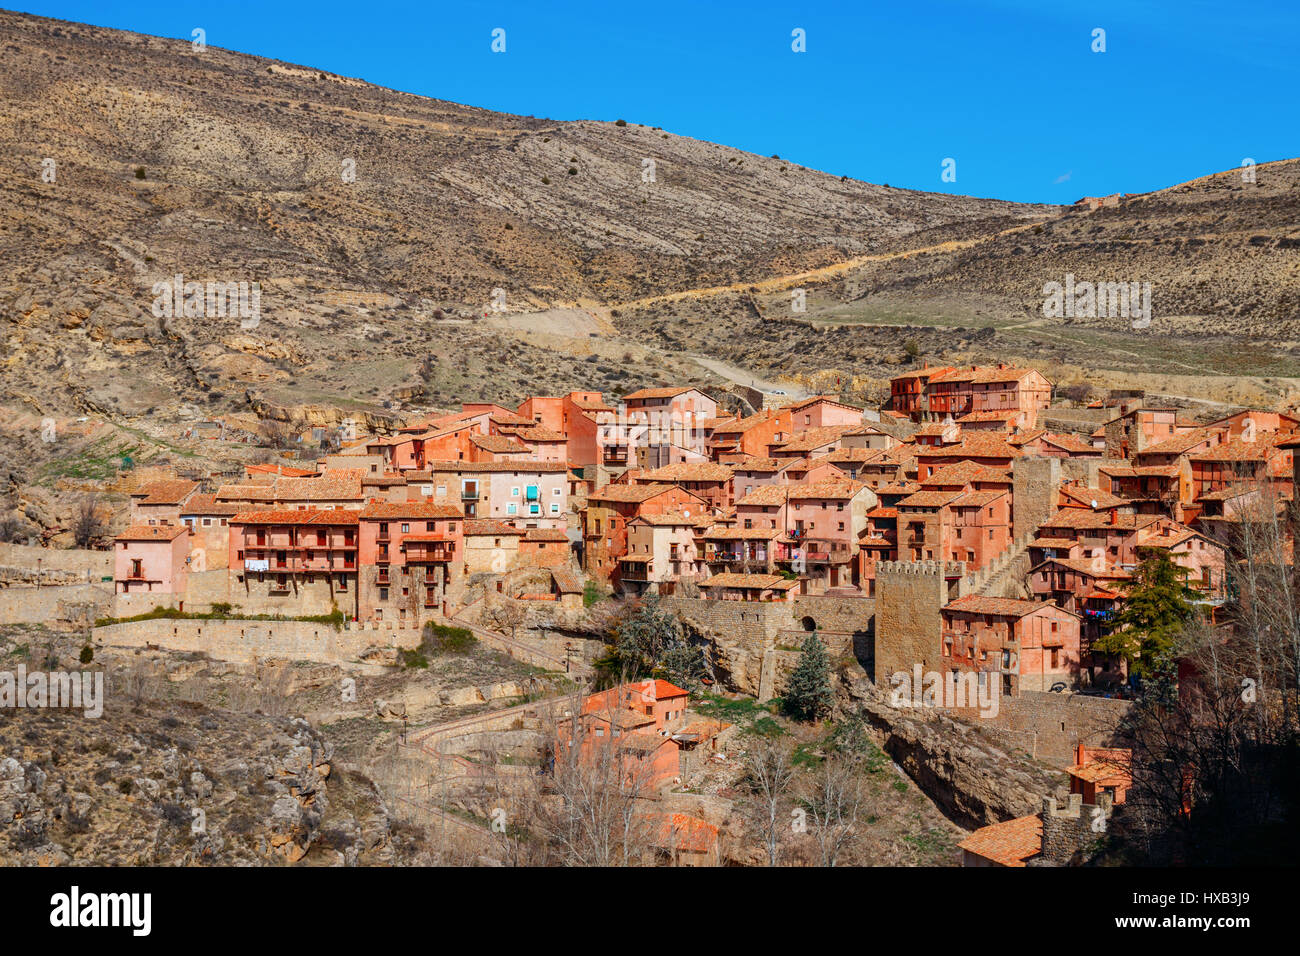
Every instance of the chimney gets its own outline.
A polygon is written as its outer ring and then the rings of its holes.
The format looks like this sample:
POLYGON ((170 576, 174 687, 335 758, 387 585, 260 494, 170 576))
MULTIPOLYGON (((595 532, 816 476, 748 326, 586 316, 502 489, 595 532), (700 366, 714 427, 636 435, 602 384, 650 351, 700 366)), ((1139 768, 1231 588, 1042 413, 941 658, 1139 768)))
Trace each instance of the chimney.
POLYGON ((1109 514, 1109 523, 1112 525, 1118 525, 1118 512, 1117 508, 1111 508, 1109 514))

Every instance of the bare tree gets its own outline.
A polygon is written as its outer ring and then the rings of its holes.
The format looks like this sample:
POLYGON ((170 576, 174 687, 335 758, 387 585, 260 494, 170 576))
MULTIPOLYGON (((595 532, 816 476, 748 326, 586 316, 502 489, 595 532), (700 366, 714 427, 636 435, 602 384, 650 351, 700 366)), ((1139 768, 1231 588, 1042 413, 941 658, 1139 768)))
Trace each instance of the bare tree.
POLYGON ((760 836, 767 853, 769 866, 776 867, 784 836, 791 831, 792 788, 796 773, 792 758, 791 746, 779 738, 756 738, 743 758, 745 769, 744 784, 748 792, 744 805, 745 815, 760 836))
POLYGON ((96 539, 104 533, 105 526, 99 511, 97 496, 89 495, 82 498, 78 503, 73 513, 71 521, 71 529, 76 545, 82 548, 89 547, 96 539))
POLYGON ((835 754, 826 758, 817 770, 806 777, 803 789, 803 803, 812 823, 812 833, 818 848, 821 866, 834 867, 851 846, 855 836, 855 828, 864 804, 864 792, 859 768, 853 760, 843 755, 835 754))

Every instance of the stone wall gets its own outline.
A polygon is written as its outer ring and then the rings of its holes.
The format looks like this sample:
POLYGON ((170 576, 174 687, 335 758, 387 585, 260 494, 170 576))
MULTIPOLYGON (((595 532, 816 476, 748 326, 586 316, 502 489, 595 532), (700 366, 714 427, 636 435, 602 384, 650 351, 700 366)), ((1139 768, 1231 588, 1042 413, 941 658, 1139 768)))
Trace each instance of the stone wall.
POLYGON ((35 624, 48 623, 87 624, 111 612, 113 601, 112 585, 108 584, 79 584, 47 587, 14 587, 0 589, 0 624, 35 624))
POLYGON ((782 629, 790 629, 793 623, 789 605, 783 604, 670 597, 663 599, 663 605, 673 611, 685 623, 689 636, 706 644, 706 658, 710 664, 714 680, 727 689, 766 700, 776 696, 775 654, 777 632, 782 629))
POLYGON ((998 699, 998 712, 995 717, 978 719, 981 730, 1009 751, 1018 751, 1061 770, 1074 764, 1075 745, 1104 746, 1119 744, 1116 733, 1121 720, 1132 705, 1126 701, 1074 694, 1022 691, 1017 697, 1003 696, 998 699))
POLYGON ((798 662, 799 649, 811 624, 826 647, 833 662, 839 663, 868 654, 875 601, 867 599, 804 595, 787 603, 746 602, 672 597, 663 599, 664 605, 678 615, 695 639, 705 641, 714 679, 726 689, 767 700, 784 692, 789 675, 798 662))
POLYGON ((96 580, 113 574, 113 552, 82 549, 60 549, 5 543, 0 543, 0 566, 10 566, 22 568, 34 568, 39 567, 81 573, 83 577, 87 572, 96 580))
POLYGON ((887 684, 889 675, 898 672, 911 673, 916 664, 921 664, 924 671, 949 669, 940 662, 942 623, 940 610, 950 599, 950 564, 938 561, 903 562, 898 560, 877 562, 876 605, 873 668, 867 672, 878 683, 887 684))
POLYGON ((138 647, 155 646, 179 651, 203 653, 218 660, 247 663, 270 659, 335 663, 360 660, 375 649, 414 648, 421 642, 421 631, 408 628, 350 627, 340 631, 323 624, 294 621, 274 622, 239 620, 176 620, 156 619, 94 628, 93 638, 96 643, 116 647, 138 647))
POLYGON ((1047 456, 1016 458, 1012 463, 1013 481, 1013 538, 1019 538, 1034 531, 1058 510, 1059 494, 1063 459, 1047 456))
POLYGON ((1104 837, 1113 807, 1113 796, 1107 792, 1099 795, 1097 805, 1084 805, 1080 794, 1069 794, 1065 807, 1058 807, 1055 797, 1044 797, 1041 816, 1043 828, 1041 855, 1028 862, 1029 866, 1050 866, 1079 865, 1086 862, 1099 847, 1104 837))

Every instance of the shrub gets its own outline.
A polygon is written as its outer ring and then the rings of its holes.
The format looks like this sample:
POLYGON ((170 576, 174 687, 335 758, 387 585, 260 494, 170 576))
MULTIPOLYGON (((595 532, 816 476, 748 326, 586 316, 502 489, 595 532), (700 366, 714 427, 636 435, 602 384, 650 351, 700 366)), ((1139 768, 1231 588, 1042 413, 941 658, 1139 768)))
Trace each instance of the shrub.
POLYGON ((81 649, 79 657, 80 662, 83 664, 88 664, 92 662, 94 657, 94 651, 92 646, 88 644, 81 649))
POLYGON ((616 120, 615 125, 621 127, 625 127, 628 125, 625 119, 621 119, 616 120))
POLYGON ((423 639, 419 649, 422 653, 431 655, 448 654, 463 654, 471 652, 479 643, 469 629, 430 623, 426 625, 423 639))
POLYGON ((140 180, 144 180, 146 177, 145 168, 142 166, 136 168, 134 174, 136 179, 140 180))

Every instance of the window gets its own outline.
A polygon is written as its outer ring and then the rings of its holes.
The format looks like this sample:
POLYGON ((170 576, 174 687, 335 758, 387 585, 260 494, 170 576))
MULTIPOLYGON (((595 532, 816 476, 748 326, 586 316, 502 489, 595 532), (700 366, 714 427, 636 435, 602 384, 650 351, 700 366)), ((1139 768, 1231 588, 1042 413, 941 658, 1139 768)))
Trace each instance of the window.
POLYGON ((558 503, 553 502, 550 506, 550 512, 554 515, 558 515, 560 511, 560 507, 558 503))
POLYGON ((515 486, 511 488, 511 497, 520 497, 521 492, 519 486, 515 486))
POLYGON ((387 601, 389 598, 389 589, 386 587, 380 587, 379 590, 379 601, 387 601))
POLYGON ((409 533, 410 529, 409 523, 401 523, 401 532, 405 534, 405 533, 409 533))
POLYGON ((211 518, 206 518, 206 517, 202 519, 202 523, 204 527, 210 527, 212 523, 211 518))
POLYGON ((439 485, 437 488, 437 495, 442 496, 446 494, 446 487, 443 485, 439 485))
POLYGON ((554 487, 552 493, 553 497, 560 497, 563 493, 563 489, 559 487, 554 487))
POLYGON ((517 514, 518 507, 516 503, 512 502, 507 504, 507 514, 512 515, 517 514))

